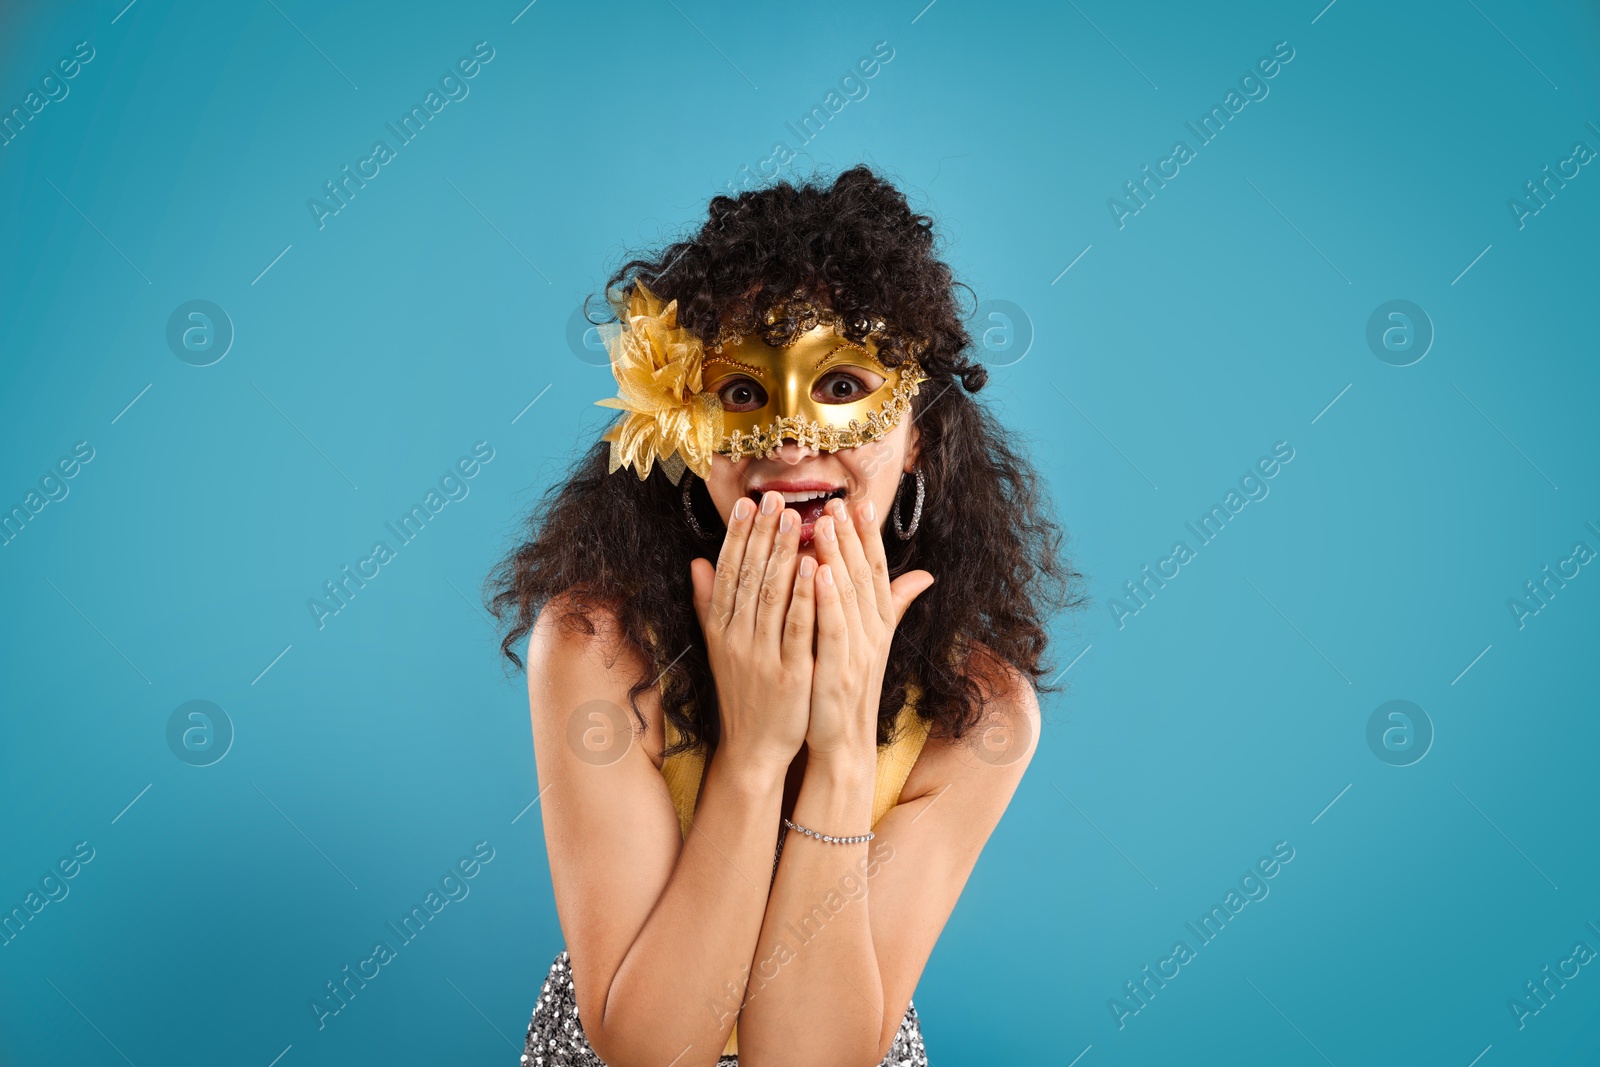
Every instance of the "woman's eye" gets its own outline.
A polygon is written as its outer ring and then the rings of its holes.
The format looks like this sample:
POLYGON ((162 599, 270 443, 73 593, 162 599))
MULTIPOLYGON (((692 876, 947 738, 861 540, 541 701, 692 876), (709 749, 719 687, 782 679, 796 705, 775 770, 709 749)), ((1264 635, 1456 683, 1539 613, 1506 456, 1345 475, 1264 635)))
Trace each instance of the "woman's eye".
POLYGON ((881 384, 881 378, 877 384, 871 384, 862 380, 867 372, 849 372, 837 371, 825 375, 813 389, 813 397, 821 403, 842 404, 859 401, 872 392, 881 384))
POLYGON ((767 404, 767 395, 760 385, 747 378, 735 378, 718 387, 717 394, 725 411, 740 412, 758 410, 767 404))

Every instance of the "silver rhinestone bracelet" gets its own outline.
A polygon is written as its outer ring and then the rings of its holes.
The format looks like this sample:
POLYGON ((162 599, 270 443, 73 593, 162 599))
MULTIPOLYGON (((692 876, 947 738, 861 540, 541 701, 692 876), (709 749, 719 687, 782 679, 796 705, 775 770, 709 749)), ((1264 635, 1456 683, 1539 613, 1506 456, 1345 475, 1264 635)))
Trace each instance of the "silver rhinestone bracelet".
POLYGON ((799 825, 786 818, 782 818, 786 827, 827 843, 838 843, 842 844, 859 843, 870 841, 875 837, 875 833, 871 831, 863 835, 845 836, 835 836, 825 835, 799 825))

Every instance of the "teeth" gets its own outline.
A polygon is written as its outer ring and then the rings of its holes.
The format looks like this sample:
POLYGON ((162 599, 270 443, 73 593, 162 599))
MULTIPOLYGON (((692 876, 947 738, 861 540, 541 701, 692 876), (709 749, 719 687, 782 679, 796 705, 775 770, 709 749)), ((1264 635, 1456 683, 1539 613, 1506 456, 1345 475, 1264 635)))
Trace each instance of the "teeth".
POLYGON ((836 494, 840 490, 814 490, 812 491, 790 492, 782 492, 781 495, 785 505, 790 505, 828 497, 836 494))

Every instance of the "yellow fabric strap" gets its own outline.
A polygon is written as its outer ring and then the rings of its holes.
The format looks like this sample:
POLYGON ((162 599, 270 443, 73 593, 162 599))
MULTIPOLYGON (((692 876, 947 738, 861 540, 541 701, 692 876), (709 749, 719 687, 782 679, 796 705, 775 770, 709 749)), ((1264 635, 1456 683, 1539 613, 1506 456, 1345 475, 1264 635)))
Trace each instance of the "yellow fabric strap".
MULTIPOLYGON (((894 736, 889 744, 878 747, 872 814, 872 828, 898 803, 901 790, 925 743, 931 724, 915 713, 916 688, 911 686, 911 696, 899 713, 894 736)), ((682 836, 686 841, 692 822, 705 769, 705 753, 700 750, 689 750, 664 757, 661 770, 679 818, 682 836)), ((681 735, 668 719, 664 724, 668 747, 676 743, 681 735)))
MULTIPOLYGON (((871 821, 872 829, 898 803, 904 784, 926 741, 931 725, 915 713, 915 701, 920 690, 914 685, 908 685, 908 699, 899 712, 894 735, 889 743, 878 747, 871 821)), ((664 757, 661 770, 678 815, 683 839, 688 838, 704 774, 705 754, 700 750, 690 750, 664 757)), ((681 736, 669 720, 664 720, 665 734, 669 748, 681 736)), ((735 1024, 722 1055, 737 1054, 737 1024, 735 1024)), ((838 828, 843 832, 857 832, 850 828, 838 828)))

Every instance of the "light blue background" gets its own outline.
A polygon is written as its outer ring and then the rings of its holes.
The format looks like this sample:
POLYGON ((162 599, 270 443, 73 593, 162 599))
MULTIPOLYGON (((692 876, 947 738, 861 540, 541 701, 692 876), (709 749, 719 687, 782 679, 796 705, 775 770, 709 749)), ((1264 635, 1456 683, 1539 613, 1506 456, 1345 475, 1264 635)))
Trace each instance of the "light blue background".
POLYGON ((935 1067, 974 1063, 1579 1064, 1600 1053, 1600 966, 1588 965, 1520 1031, 1506 1002, 1600 923, 1594 658, 1600 578, 1591 564, 1520 630, 1506 602, 1581 539, 1600 550, 1594 307, 1600 172, 1590 164, 1520 230, 1506 202, 1581 139, 1600 149, 1600 18, 1592 5, 1303 3, 723 5, 706 2, 382 4, 110 2, 10 8, 0 19, 0 109, 9 110, 81 39, 96 56, 0 154, 0 502, 9 509, 80 439, 96 456, 0 555, 3 612, 0 902, 10 909, 81 839, 97 854, 0 955, 0 1062, 163 1064, 513 1063, 544 972, 558 948, 522 679, 502 671, 478 589, 538 494, 605 425, 610 376, 568 348, 569 316, 625 252, 683 229, 882 40, 895 54, 788 173, 873 162, 940 220, 949 262, 981 297, 1020 305, 1035 335, 1025 359, 1002 349, 987 398, 1041 465, 1093 602, 1054 629, 1070 692, 1049 699, 1040 750, 942 936, 915 996, 935 1067), (319 1032, 307 1002, 482 839, 496 857, 397 960, 319 1032), (1270 889, 1120 1030, 1107 1004, 1280 840, 1296 849, 1270 889), (480 440, 496 458, 322 630, 305 604, 480 440), (322 230, 305 205, 481 39, 495 59, 322 230), (1279 440, 1295 459, 1137 615, 1116 626, 1109 602, 1279 440), (1282 40, 1295 58, 1121 230, 1106 204, 1282 40), (1425 359, 1397 369, 1366 347, 1368 315, 1397 297, 1424 307, 1438 335, 1425 359), (1397 697, 1425 708, 1438 735, 1421 763, 1387 766, 1364 739, 1372 709, 1397 697), (188 699, 216 701, 237 729, 225 759, 196 769, 168 750, 167 717, 188 699), (237 333, 226 359, 197 369, 167 349, 167 317, 194 298, 223 306, 237 333))

